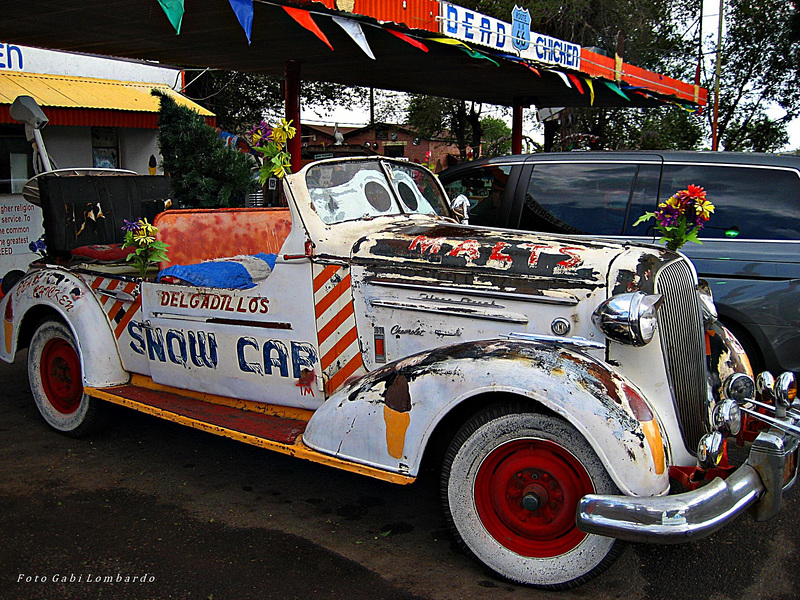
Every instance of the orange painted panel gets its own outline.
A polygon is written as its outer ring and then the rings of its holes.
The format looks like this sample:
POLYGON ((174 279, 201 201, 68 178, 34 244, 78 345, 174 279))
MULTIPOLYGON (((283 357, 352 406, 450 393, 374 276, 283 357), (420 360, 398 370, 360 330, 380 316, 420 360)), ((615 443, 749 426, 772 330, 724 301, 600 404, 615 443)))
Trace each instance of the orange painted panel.
MULTIPOLYGON (((436 18, 439 13, 439 7, 438 0, 316 0, 331 9, 367 16, 383 21, 387 21, 404 24, 410 28, 438 32, 439 28, 436 18)), ((308 9, 313 9, 313 5, 309 5, 308 9)))
POLYGON ((253 255, 259 253, 279 253, 282 246, 291 229, 291 216, 288 208, 232 208, 228 209, 201 209, 171 210, 160 213, 154 220, 154 225, 159 228, 158 239, 170 245, 167 252, 171 262, 159 264, 159 268, 177 264, 183 265, 194 264, 207 260, 240 255, 253 255))
MULTIPOLYGON (((703 88, 625 63, 622 63, 622 80, 631 85, 638 86, 663 94, 674 96, 682 100, 696 102, 701 106, 707 104, 707 90, 703 88)), ((593 77, 602 77, 611 81, 615 81, 615 62, 613 58, 582 49, 581 54, 581 71, 593 77)))

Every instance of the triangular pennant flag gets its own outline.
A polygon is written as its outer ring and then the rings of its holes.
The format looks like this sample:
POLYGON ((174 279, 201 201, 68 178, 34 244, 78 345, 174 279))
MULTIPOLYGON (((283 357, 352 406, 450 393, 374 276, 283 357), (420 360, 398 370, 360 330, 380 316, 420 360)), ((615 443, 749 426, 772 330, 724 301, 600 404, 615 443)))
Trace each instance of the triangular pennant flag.
POLYGON ((608 81, 603 80, 607 87, 608 87, 613 91, 621 96, 630 102, 630 98, 615 84, 609 81, 608 81))
POLYGON ((367 41, 364 33, 359 23, 351 19, 336 16, 332 16, 333 21, 340 25, 364 52, 371 59, 375 60, 375 57, 367 41))
POLYGON ((434 37, 432 38, 427 38, 432 41, 433 41, 447 45, 459 46, 467 49, 472 50, 468 45, 456 39, 447 37, 434 37))
POLYGON ((586 84, 590 91, 590 105, 593 106, 595 98, 595 94, 593 86, 591 79, 587 78, 585 78, 586 84))
POLYGON ((459 49, 463 51, 469 55, 473 58, 487 60, 499 67, 499 63, 488 56, 482 53, 472 49, 459 47, 459 49))
POLYGON ((184 13, 184 0, 158 0, 162 8, 168 19, 176 31, 176 35, 180 33, 181 26, 184 13))
POLYGON ((429 49, 424 44, 409 36, 400 32, 388 28, 384 28, 384 30, 404 41, 413 46, 425 52, 429 52, 429 49))
POLYGON ((333 51, 334 49, 325 35, 312 18, 310 12, 306 10, 285 6, 281 7, 300 25, 313 33, 333 51))
POLYGON ((253 0, 229 0, 231 6, 247 37, 248 43, 249 45, 251 42, 251 37, 254 11, 253 0))
POLYGON ((583 94, 585 93, 581 84, 580 79, 576 76, 572 74, 567 74, 570 80, 582 95, 583 94))
POLYGON ((546 69, 546 71, 553 73, 559 76, 567 87, 571 88, 573 87, 570 81, 567 77, 565 73, 555 70, 550 69, 546 69))

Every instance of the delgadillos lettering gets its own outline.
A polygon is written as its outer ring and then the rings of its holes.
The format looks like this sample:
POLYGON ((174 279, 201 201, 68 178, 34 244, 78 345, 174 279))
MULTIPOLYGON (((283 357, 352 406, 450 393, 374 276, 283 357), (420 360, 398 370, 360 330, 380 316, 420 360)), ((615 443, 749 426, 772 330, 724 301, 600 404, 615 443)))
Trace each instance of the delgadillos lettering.
POLYGON ((190 293, 186 293, 179 291, 161 291, 160 296, 160 305, 181 308, 217 310, 231 312, 258 314, 266 314, 269 310, 269 299, 253 297, 254 298, 237 297, 224 294, 190 293))

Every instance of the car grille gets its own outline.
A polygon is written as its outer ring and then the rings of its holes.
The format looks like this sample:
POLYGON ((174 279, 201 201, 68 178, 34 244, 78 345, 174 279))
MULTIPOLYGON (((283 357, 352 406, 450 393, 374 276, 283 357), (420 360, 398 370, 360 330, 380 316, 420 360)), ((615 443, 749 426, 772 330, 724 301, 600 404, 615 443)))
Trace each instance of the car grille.
POLYGON ((707 431, 707 390, 704 331, 700 306, 695 287, 693 274, 688 264, 683 260, 677 260, 668 264, 656 274, 655 291, 664 295, 665 300, 658 313, 658 323, 662 348, 683 438, 688 451, 695 453, 699 440, 707 431))

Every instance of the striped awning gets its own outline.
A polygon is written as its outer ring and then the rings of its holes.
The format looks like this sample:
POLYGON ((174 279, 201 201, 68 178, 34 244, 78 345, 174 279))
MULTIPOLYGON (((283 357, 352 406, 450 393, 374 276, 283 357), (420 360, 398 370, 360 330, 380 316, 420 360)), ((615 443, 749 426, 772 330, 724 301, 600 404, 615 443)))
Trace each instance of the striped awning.
POLYGON ((176 92, 163 83, 149 83, 118 81, 71 76, 12 72, 0 72, 0 123, 17 123, 9 116, 9 107, 19 95, 32 96, 43 109, 51 125, 108 126, 156 129, 159 106, 159 99, 151 95, 151 90, 156 89, 172 97, 179 105, 188 106, 204 117, 209 124, 214 124, 214 114, 176 92))

